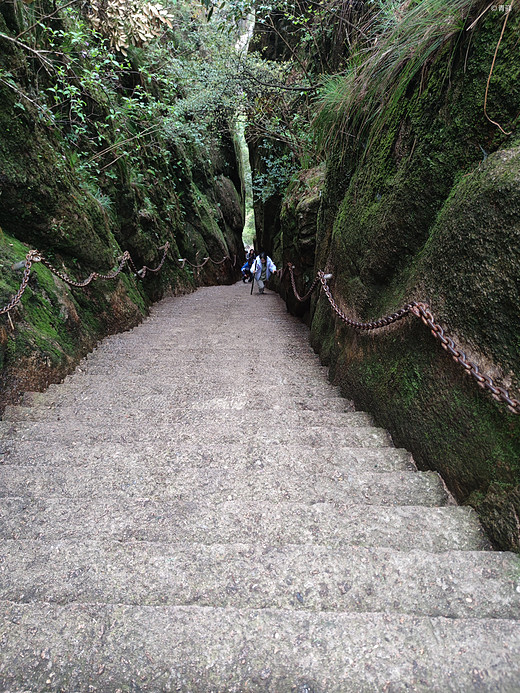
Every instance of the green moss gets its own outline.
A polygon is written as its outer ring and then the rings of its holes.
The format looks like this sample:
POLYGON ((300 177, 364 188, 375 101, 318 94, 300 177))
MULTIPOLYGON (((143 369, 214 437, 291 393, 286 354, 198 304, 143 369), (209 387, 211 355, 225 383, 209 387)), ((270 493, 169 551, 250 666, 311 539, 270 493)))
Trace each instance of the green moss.
MULTIPOLYGON (((389 313, 411 300, 427 300, 446 331, 482 368, 517 394, 520 390, 520 291, 517 280, 520 273, 520 154, 518 129, 509 139, 484 117, 483 107, 486 84, 502 25, 490 12, 470 37, 439 55, 408 93, 385 114, 385 130, 380 132, 363 158, 334 156, 329 163, 319 221, 316 260, 320 268, 332 269, 332 292, 350 316, 365 320, 389 313)), ((312 340, 343 392, 375 415, 379 423, 391 430, 395 443, 410 449, 421 468, 438 469, 457 498, 476 507, 492 539, 499 548, 520 548, 515 516, 520 510, 520 419, 479 389, 415 317, 374 334, 358 333, 339 325, 322 297, 313 316, 312 340)), ((513 11, 500 48, 488 95, 488 113, 506 129, 515 130, 520 110, 519 64, 515 59, 520 13, 513 11)))
MULTIPOLYGON (((166 290, 186 293, 202 282, 233 281, 237 273, 227 265, 217 268, 213 266, 196 278, 178 265, 177 257, 193 257, 198 250, 215 258, 242 252, 240 214, 234 216, 241 203, 231 181, 235 162, 222 142, 209 157, 208 147, 193 144, 184 150, 160 128, 152 141, 141 144, 127 156, 97 156, 124 136, 145 130, 146 108, 134 120, 119 107, 121 94, 130 94, 139 78, 120 67, 110 78, 119 81, 117 89, 93 84, 86 79, 93 66, 82 50, 70 60, 57 49, 47 54, 60 68, 66 63, 67 76, 72 68, 84 92, 87 132, 81 135, 81 122, 71 123, 67 115, 54 108, 56 119, 52 124, 39 107, 46 104, 45 89, 56 85, 57 73, 47 73, 35 57, 9 41, 1 40, 0 71, 5 79, 0 86, 0 300, 4 306, 19 287, 23 273, 10 268, 36 247, 59 269, 75 279, 84 279, 91 271, 106 272, 114 268, 123 250, 129 250, 138 268, 144 264, 154 268, 162 257, 157 248, 169 240, 171 250, 160 274, 147 274, 143 280, 136 279, 127 268, 116 281, 96 281, 84 289, 70 288, 41 265, 34 265, 29 285, 19 306, 11 311, 12 327, 7 316, 0 317, 0 406, 17 398, 23 389, 40 389, 62 377, 103 335, 135 325, 147 311, 151 301, 161 298, 166 290), (103 141, 97 137, 103 127, 103 141)), ((22 40, 41 48, 47 48, 43 26, 35 24, 34 5, 18 3, 0 9, 0 31, 16 36, 32 24, 36 25, 22 40)), ((53 13, 48 22, 53 28, 68 28, 49 0, 40 0, 37 10, 41 16, 53 13)), ((155 84, 153 98, 162 98, 155 84)))
POLYGON ((324 365, 328 365, 336 360, 338 351, 335 339, 334 328, 334 320, 327 301, 320 297, 315 308, 311 331, 311 343, 314 349, 319 352, 321 361, 324 365))

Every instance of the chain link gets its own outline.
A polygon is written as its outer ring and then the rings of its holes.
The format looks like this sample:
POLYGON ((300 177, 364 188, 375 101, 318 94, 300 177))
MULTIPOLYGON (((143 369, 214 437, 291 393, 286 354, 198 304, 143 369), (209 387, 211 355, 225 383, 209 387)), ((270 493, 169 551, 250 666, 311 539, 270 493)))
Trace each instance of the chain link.
POLYGON ((229 260, 232 259, 228 256, 224 256, 220 261, 213 260, 212 258, 209 258, 212 263, 216 265, 220 265, 227 261, 225 260, 229 260))
POLYGON ((294 273, 294 265, 288 262, 287 268, 289 272, 291 282, 294 295, 299 302, 305 302, 310 296, 318 284, 320 280, 319 274, 317 275, 308 291, 303 297, 299 295, 296 287, 294 273))
MULTIPOLYGON (((166 259, 169 248, 169 242, 166 242, 165 245, 160 247, 159 249, 164 249, 163 257, 159 263, 156 268, 151 268, 145 265, 140 270, 135 272, 137 274, 142 278, 145 277, 147 272, 154 273, 160 272, 163 266, 166 259)), ((128 256, 130 262, 133 268, 135 268, 132 258, 128 256)))
POLYGON ((186 263, 187 264, 193 268, 196 269, 200 269, 206 265, 210 258, 206 256, 201 264, 194 264, 190 262, 187 258, 182 258, 178 261, 180 261, 183 263, 182 267, 184 267, 186 263))
MULTIPOLYGON (((216 265, 220 265, 229 260, 231 262, 231 256, 225 256, 220 260, 214 260, 210 257, 204 257, 202 264, 194 264, 190 262, 187 258, 178 258, 178 262, 180 262, 182 269, 187 264, 196 269, 200 269, 205 266, 207 262, 211 262, 216 265)), ((232 267, 235 267, 237 258, 236 253, 233 257, 232 267)))
POLYGON ((414 303, 411 311, 416 317, 420 318, 425 325, 430 328, 431 334, 440 341, 441 345, 454 360, 464 369, 466 373, 474 379, 481 388, 488 391, 495 400, 507 405, 508 409, 513 413, 520 414, 520 401, 511 396, 506 389, 496 385, 491 377, 485 373, 481 373, 479 367, 473 361, 469 360, 465 353, 459 348, 451 338, 447 337, 444 330, 440 324, 436 323, 429 307, 427 303, 414 303))
POLYGON ((133 272, 142 279, 148 271, 154 273, 160 271, 165 261, 169 248, 169 242, 160 248, 164 250, 163 256, 159 264, 156 268, 151 268, 144 266, 138 271, 128 251, 125 251, 120 259, 118 268, 112 272, 104 274, 93 272, 83 281, 77 281, 73 280, 64 273, 58 270, 37 250, 32 250, 27 254, 24 265, 24 272, 21 284, 17 292, 5 306, 0 309, 0 315, 7 313, 15 307, 19 303, 24 292, 28 284, 32 265, 39 261, 46 266, 52 273, 71 286, 79 288, 84 288, 97 279, 108 280, 113 280, 121 273, 127 263, 129 264, 133 272))
POLYGON ((394 313, 388 315, 381 318, 376 321, 364 322, 355 321, 347 317, 346 315, 338 306, 332 295, 323 271, 319 271, 317 275, 330 304, 339 317, 348 325, 356 329, 368 331, 381 328, 387 326, 404 318, 412 311, 413 303, 408 304, 394 313))
POLYGON ((9 313, 20 301, 29 281, 32 264, 41 261, 41 257, 37 250, 32 250, 27 254, 24 265, 24 272, 21 284, 17 292, 5 306, 0 310, 0 314, 9 313))
MULTIPOLYGON (((31 250, 26 256, 24 264, 24 274, 18 291, 4 307, 0 309, 0 315, 9 313, 20 301, 29 281, 32 265, 39 261, 46 266, 53 274, 69 285, 78 288, 84 288, 97 279, 106 280, 113 280, 119 275, 127 264, 135 275, 142 279, 149 273, 157 273, 161 271, 167 256, 170 245, 168 241, 158 249, 164 250, 163 255, 158 265, 154 269, 145 265, 138 270, 129 252, 125 251, 119 260, 119 264, 116 270, 105 274, 93 272, 85 279, 77 282, 53 266, 51 262, 36 250, 31 250)), ((202 264, 194 265, 185 258, 178 258, 182 268, 187 264, 196 269, 201 269, 209 260, 218 266, 228 260, 231 262, 231 256, 225 256, 220 260, 216 261, 209 257, 204 258, 202 264)), ((236 265, 237 256, 234 255, 232 266, 236 265)))
POLYGON ((520 401, 512 396, 508 390, 497 385, 489 375, 481 372, 477 364, 470 360, 466 355, 445 332, 442 326, 436 322, 428 304, 421 302, 412 302, 395 312, 381 318, 376 321, 360 322, 351 319, 340 309, 332 294, 327 282, 327 277, 323 271, 319 271, 311 287, 304 297, 300 297, 296 289, 294 277, 294 266, 289 262, 287 266, 290 275, 293 291, 298 301, 305 301, 319 282, 333 310, 344 323, 356 329, 368 331, 382 328, 398 321, 410 315, 420 318, 425 325, 430 329, 432 335, 439 340, 443 348, 464 370, 471 377, 475 380, 480 387, 489 392, 495 400, 506 405, 512 413, 520 414, 520 401))

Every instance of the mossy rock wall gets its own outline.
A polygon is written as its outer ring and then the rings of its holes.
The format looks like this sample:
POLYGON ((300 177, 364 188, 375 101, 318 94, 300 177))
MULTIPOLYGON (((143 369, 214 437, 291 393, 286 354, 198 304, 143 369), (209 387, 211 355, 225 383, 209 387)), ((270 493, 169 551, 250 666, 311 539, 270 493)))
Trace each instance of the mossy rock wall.
MULTIPOLYGON (((410 87, 406 96, 387 108, 385 125, 367 150, 331 152, 318 218, 315 269, 332 271, 331 290, 346 313, 356 320, 370 320, 392 312, 411 300, 428 301, 437 320, 473 361, 518 397, 520 393, 520 242, 520 134, 517 127, 520 102, 518 47, 520 11, 513 9, 499 49, 488 92, 488 115, 510 133, 506 135, 483 115, 486 85, 505 15, 489 11, 472 30, 444 49, 410 87)), ((421 469, 438 469, 459 501, 475 507, 497 548, 520 550, 520 417, 492 399, 449 357, 416 317, 376 332, 358 333, 344 326, 333 314, 323 293, 312 304, 312 342, 330 368, 330 377, 357 406, 373 412, 378 423, 390 430, 396 444, 410 449, 421 469)))
MULTIPOLYGON (((0 242, 1 254, 0 307, 5 306, 21 285, 22 273, 11 268, 33 248, 40 250, 57 269, 76 279, 83 279, 93 271, 106 273, 116 267, 123 250, 128 250, 137 266, 156 267, 162 256, 161 246, 168 240, 171 248, 160 274, 148 273, 142 281, 127 268, 115 281, 96 281, 85 289, 70 287, 40 264, 35 266, 21 303, 7 315, 0 316, 0 410, 7 402, 16 402, 24 391, 42 388, 61 379, 104 335, 130 328, 143 318, 152 302, 171 292, 176 294, 193 290, 199 284, 230 283, 238 279, 240 263, 220 262, 225 256, 242 258, 242 202, 236 188, 238 170, 231 139, 223 139, 212 152, 183 149, 177 141, 163 141, 163 149, 147 156, 142 177, 121 156, 110 169, 112 176, 100 179, 98 189, 81 173, 72 147, 59 130, 48 125, 31 102, 19 95, 37 93, 41 67, 27 51, 0 36, 0 74, 15 74, 19 82, 0 83, 0 242), (209 262, 199 271, 180 266, 178 258, 184 257, 194 264, 209 256, 220 264, 209 262)), ((15 37, 21 30, 15 5, 0 11, 0 33, 15 37)), ((105 117, 100 101, 98 117, 105 117)))
POLYGON ((316 248, 316 235, 317 221, 326 167, 322 165, 299 173, 290 184, 285 195, 281 209, 279 231, 273 238, 273 258, 278 268, 285 269, 283 277, 277 283, 277 287, 292 313, 308 321, 309 317, 310 300, 299 301, 295 297, 287 267, 288 262, 295 266, 293 270, 295 284, 300 297, 304 297, 314 278, 314 271, 316 248))

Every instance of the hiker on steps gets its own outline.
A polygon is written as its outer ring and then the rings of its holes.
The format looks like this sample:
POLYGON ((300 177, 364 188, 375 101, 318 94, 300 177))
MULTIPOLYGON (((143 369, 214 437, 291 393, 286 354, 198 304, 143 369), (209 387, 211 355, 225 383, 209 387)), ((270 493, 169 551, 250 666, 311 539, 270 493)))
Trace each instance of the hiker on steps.
POLYGON ((249 253, 247 254, 245 262, 241 269, 242 275, 242 282, 252 282, 251 267, 255 259, 254 250, 250 249, 249 253))
POLYGON ((270 257, 265 252, 261 252, 254 261, 251 267, 251 273, 256 281, 259 290, 259 294, 264 294, 265 282, 268 281, 272 274, 276 272, 276 267, 270 257))

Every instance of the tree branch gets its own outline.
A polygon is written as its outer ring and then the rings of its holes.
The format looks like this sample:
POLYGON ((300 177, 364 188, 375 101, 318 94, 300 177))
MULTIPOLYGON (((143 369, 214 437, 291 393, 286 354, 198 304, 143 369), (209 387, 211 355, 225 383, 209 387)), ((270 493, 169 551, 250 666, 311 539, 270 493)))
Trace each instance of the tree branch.
POLYGON ((16 39, 18 39, 22 36, 29 32, 34 28, 41 22, 44 20, 52 17, 62 10, 79 1, 77 0, 72 0, 54 11, 53 12, 40 18, 39 20, 19 34, 17 35, 16 39))
POLYGON ((43 56, 42 52, 32 48, 26 44, 17 40, 17 39, 11 37, 4 33, 0 33, 0 38, 2 38, 13 43, 19 47, 32 53, 36 55, 43 65, 50 76, 50 69, 54 70, 53 63, 43 56))

